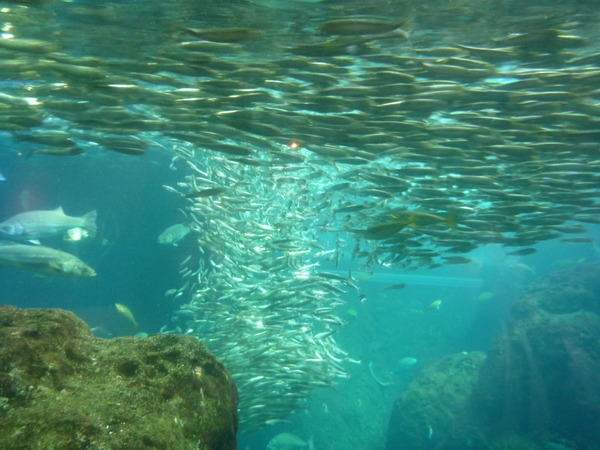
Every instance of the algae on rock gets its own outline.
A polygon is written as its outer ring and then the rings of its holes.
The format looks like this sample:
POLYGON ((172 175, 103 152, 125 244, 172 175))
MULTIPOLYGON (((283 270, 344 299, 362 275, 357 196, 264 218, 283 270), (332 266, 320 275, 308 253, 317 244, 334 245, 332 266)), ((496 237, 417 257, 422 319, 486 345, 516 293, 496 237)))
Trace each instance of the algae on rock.
POLYGON ((0 448, 22 449, 29 448, 64 449, 94 448, 111 449, 235 449, 237 425, 237 390, 231 377, 221 362, 198 339, 183 335, 155 335, 145 338, 125 337, 106 340, 93 336, 86 324, 72 313, 58 309, 21 309, 11 306, 0 306, 0 421, 2 428, 0 435, 0 448))
POLYGON ((389 426, 387 448, 391 450, 414 449, 462 450, 467 449, 488 450, 525 449, 529 450, 572 449, 600 450, 600 319, 600 263, 586 263, 551 273, 532 283, 513 307, 507 329, 487 355, 476 353, 446 356, 424 368, 411 382, 395 403, 389 426))

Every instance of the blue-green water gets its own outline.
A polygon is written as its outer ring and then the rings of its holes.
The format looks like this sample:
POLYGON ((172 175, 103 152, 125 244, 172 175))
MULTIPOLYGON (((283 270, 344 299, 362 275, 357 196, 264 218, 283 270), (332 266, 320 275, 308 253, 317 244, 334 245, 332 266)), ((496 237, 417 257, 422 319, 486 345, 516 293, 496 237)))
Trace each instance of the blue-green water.
MULTIPOLYGON (((19 100, 2 99, 0 143, 0 221, 27 210, 62 208, 71 216, 98 210, 98 236, 74 243, 57 238, 42 243, 76 255, 96 270, 98 276, 87 279, 50 278, 8 268, 0 271, 3 304, 70 309, 107 337, 134 334, 131 323, 116 311, 115 302, 129 306, 144 333, 187 332, 211 343, 242 386, 240 449, 264 449, 276 434, 290 431, 317 449, 384 449, 392 403, 423 368, 447 354, 490 350, 507 328, 510 309, 533 281, 550 272, 599 260, 600 145, 596 134, 600 118, 597 8, 590 2, 541 2, 526 7, 506 1, 494 11, 484 2, 324 2, 231 2, 226 5, 180 2, 47 2, 34 5, 6 3, 5 38, 36 39, 15 50, 0 44, 3 57, 16 66, 1 69, 0 92, 17 98, 36 97, 40 104, 22 112, 19 100), (360 16, 402 20, 411 37, 356 31, 342 38, 323 33, 323 22, 360 16), (202 41, 184 29, 220 29, 246 26, 264 34, 231 44, 206 42, 198 53, 181 51, 181 42, 202 41), (314 309, 334 304, 331 314, 285 303, 272 306, 273 328, 250 333, 248 324, 261 328, 266 299, 287 289, 291 281, 297 298, 314 298, 314 309), (84 154, 59 156, 36 153, 45 146, 22 138, 40 131, 66 131, 84 154), (95 138, 135 136, 147 146, 141 156, 106 150, 95 138), (299 399, 285 404, 243 387, 250 377, 265 375, 277 397, 300 388, 299 399), (159 245, 156 238, 167 226, 189 221, 198 225, 178 246, 159 245), (249 352, 263 346, 262 333, 272 334, 295 359, 264 358, 249 352), (314 336, 330 330, 342 354, 325 357, 314 336), (391 234, 373 237, 373 227, 400 220, 405 213, 435 215, 412 217, 391 234), (182 196, 218 185, 228 190, 223 197, 187 199, 182 196), (322 289, 319 272, 333 273, 346 280, 322 289), (317 354, 324 367, 311 373, 304 364, 317 354), (558 233, 553 226, 583 226, 580 234, 558 233), (80 75, 72 71, 82 67, 101 69, 103 75, 80 75), (188 287, 181 271, 202 268, 188 287), (175 318, 179 310, 194 311, 194 323, 175 318), (231 144, 248 151, 249 155, 217 150, 231 144), (398 370, 402 358, 416 358, 415 365, 398 370), (522 248, 536 248, 531 255, 507 255, 522 248), (122 121, 103 117, 116 112, 128 117, 122 121), (350 205, 360 205, 354 212, 335 212, 350 205), (461 242, 454 252, 443 239, 461 242), (338 324, 323 323, 322 316, 340 319, 338 324), (299 338, 280 334, 298 328, 299 338), (272 408, 269 414, 255 416, 253 411, 272 408), (449 264, 456 257, 469 258, 460 264, 449 264), (584 236, 585 242, 563 241, 584 236), (242 100, 249 93, 264 96, 242 100), (400 282, 405 288, 385 289, 400 282), (429 169, 421 176, 408 172, 429 169), (146 89, 139 92, 115 85, 146 89), (276 250, 262 250, 275 242, 276 250)), ((568 448, 586 448, 566 434, 538 445, 562 442, 568 448)))

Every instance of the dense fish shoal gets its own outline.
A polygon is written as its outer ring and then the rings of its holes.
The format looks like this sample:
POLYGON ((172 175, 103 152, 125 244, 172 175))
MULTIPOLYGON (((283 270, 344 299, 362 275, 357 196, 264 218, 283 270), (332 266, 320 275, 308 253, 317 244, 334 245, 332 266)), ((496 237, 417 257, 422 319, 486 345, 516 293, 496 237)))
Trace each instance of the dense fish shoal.
POLYGON ((166 151, 183 173, 180 184, 165 187, 174 193, 174 202, 185 202, 188 225, 203 256, 187 259, 180 268, 181 286, 169 293, 184 303, 163 330, 202 336, 233 372, 240 388, 242 426, 251 429, 284 421, 291 410, 302 407, 312 390, 347 376, 348 354, 335 343, 335 332, 345 323, 336 312, 346 291, 354 289, 351 277, 324 277, 325 268, 352 257, 367 271, 382 266, 402 270, 470 263, 469 252, 488 243, 503 244, 509 257, 531 254, 540 241, 563 238, 588 246, 587 224, 599 224, 600 149, 599 126, 600 53, 593 43, 599 40, 597 8, 586 2, 557 4, 504 2, 491 10, 487 2, 321 2, 297 9, 274 1, 204 5, 144 3, 62 3, 10 3, 2 13, 10 29, 0 37, 0 129, 10 137, 14 152, 24 152, 28 164, 42 164, 47 157, 88 158, 103 164, 105 158, 149 158, 166 151), (149 21, 159 8, 162 21, 149 21))

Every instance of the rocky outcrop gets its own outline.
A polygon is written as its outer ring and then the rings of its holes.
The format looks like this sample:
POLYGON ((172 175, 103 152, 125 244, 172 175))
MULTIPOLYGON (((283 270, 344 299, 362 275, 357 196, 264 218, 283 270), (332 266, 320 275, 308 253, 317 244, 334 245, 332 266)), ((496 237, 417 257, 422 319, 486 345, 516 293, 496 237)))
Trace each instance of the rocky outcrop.
POLYGON ((410 383, 395 403, 388 429, 387 450, 421 450, 437 448, 447 440, 448 436, 455 432, 457 418, 460 418, 469 402, 481 365, 485 358, 485 354, 477 352, 448 355, 425 367, 410 383))
POLYGON ((504 449, 543 450, 551 449, 574 450, 600 450, 600 263, 588 263, 549 274, 532 284, 513 307, 507 330, 485 358, 480 353, 447 356, 425 368, 410 384, 397 400, 392 413, 388 434, 388 450, 418 449, 457 450, 461 449, 496 450, 504 449))
POLYGON ((237 392, 233 380, 221 362, 197 339, 182 335, 156 335, 145 338, 127 337, 105 340, 93 336, 86 324, 72 313, 58 309, 21 309, 11 306, 0 306, 0 421, 2 428, 0 435, 0 448, 22 449, 29 448, 62 449, 99 448, 122 449, 235 449, 237 425, 237 392))
POLYGON ((527 437, 531 442, 531 447, 544 445, 549 440, 560 441, 569 448, 600 449, 600 263, 579 265, 549 275, 532 284, 512 310, 510 328, 491 351, 483 367, 473 398, 473 414, 488 435, 498 437, 514 434, 527 437))

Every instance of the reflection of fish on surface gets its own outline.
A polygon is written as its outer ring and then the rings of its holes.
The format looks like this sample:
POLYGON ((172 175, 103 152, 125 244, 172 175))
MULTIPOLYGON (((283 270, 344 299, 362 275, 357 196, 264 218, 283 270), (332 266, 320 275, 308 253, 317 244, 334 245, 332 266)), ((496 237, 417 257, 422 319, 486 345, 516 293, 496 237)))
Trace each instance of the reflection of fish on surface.
POLYGON ((157 239, 158 243, 165 245, 172 245, 177 246, 179 242, 185 238, 190 232, 190 227, 185 224, 179 223, 168 227, 159 235, 157 239))
POLYGON ((282 432, 277 435, 270 440, 267 446, 267 450, 291 450, 307 448, 312 448, 311 442, 307 443, 299 437, 294 434, 287 432, 282 432))
POLYGON ((0 244, 0 268, 14 268, 18 269, 29 270, 43 275, 75 278, 96 276, 95 270, 73 255, 65 252, 42 246, 36 246, 6 242, 0 244))
POLYGON ((41 210, 29 211, 18 214, 0 223, 0 232, 14 238, 25 239, 29 240, 63 235, 67 235, 74 240, 69 230, 80 228, 86 231, 85 236, 94 237, 97 231, 96 223, 97 213, 95 210, 89 212, 80 217, 68 216, 64 212, 61 206, 53 210, 41 210))

